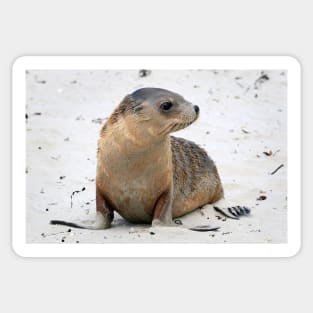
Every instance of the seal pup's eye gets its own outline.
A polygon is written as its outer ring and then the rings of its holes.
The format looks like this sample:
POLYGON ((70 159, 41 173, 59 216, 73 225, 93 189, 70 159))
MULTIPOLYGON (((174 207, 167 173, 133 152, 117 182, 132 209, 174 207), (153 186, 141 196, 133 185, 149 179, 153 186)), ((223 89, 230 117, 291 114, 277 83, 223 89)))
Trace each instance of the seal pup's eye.
POLYGON ((167 111, 174 105, 170 102, 168 101, 165 102, 163 102, 160 107, 162 110, 167 111))

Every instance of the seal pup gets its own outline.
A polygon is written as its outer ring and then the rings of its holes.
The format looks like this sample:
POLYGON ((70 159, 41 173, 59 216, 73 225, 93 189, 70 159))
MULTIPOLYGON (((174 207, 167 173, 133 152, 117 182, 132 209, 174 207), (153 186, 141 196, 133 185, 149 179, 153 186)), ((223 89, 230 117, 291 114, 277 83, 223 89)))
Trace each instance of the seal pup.
MULTIPOLYGON (((128 221, 132 223, 150 223, 154 226, 161 225, 171 225, 174 218, 182 216, 206 204, 214 203, 224 197, 223 187, 215 164, 205 151, 194 143, 185 139, 170 136, 171 133, 187 127, 197 120, 200 110, 198 106, 191 103, 178 94, 168 90, 157 88, 142 88, 126 96, 113 112, 101 130, 98 142, 96 180, 96 205, 97 217, 94 224, 86 226, 53 219, 50 223, 90 229, 105 229, 111 226, 115 211, 128 221)), ((235 218, 241 215, 239 210, 235 218)))

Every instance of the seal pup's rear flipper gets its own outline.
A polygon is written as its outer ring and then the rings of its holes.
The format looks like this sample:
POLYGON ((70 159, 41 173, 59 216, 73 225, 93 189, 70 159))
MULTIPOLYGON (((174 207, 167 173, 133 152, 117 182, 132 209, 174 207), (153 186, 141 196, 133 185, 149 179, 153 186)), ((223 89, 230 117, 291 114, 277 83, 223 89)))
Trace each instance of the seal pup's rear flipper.
MULTIPOLYGON (((222 208, 215 206, 213 206, 214 210, 221 215, 227 218, 238 220, 243 216, 249 215, 251 211, 250 209, 244 206, 235 206, 222 208)), ((195 231, 203 232, 210 231, 217 231, 221 228, 219 227, 213 227, 208 225, 205 225, 201 226, 197 226, 189 228, 190 230, 195 231)), ((178 224, 182 225, 182 223, 179 219, 180 224, 177 222, 178 220, 175 220, 175 223, 178 224)))
POLYGON ((231 219, 235 219, 237 220, 242 216, 250 215, 251 209, 244 206, 237 206, 222 208, 215 206, 213 206, 214 210, 224 216, 231 219))

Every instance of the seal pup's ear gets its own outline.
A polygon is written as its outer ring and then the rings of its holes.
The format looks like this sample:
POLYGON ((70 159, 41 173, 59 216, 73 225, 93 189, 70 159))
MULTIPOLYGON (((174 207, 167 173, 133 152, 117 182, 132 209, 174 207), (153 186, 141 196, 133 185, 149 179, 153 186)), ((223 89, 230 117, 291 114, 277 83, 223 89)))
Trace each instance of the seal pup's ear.
POLYGON ((125 114, 128 114, 135 113, 141 110, 142 108, 140 104, 131 96, 133 95, 126 95, 110 116, 109 121, 113 124, 117 122, 121 116, 125 116, 125 114))
POLYGON ((119 106, 121 114, 122 113, 130 113, 134 112, 134 113, 139 111, 143 108, 142 107, 141 105, 142 101, 139 101, 132 96, 131 94, 127 94, 122 101, 119 106))

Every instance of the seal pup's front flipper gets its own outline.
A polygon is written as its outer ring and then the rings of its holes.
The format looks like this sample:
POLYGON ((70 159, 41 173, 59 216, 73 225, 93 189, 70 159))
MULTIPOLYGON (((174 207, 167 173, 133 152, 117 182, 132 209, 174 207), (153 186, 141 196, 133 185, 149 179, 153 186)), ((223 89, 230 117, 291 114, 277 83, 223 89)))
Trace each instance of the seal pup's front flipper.
POLYGON ((110 228, 112 219, 108 216, 98 211, 96 217, 95 221, 91 222, 93 223, 85 224, 84 222, 80 223, 69 222, 62 220, 51 220, 50 223, 52 225, 61 225, 76 228, 83 229, 98 230, 110 228))

